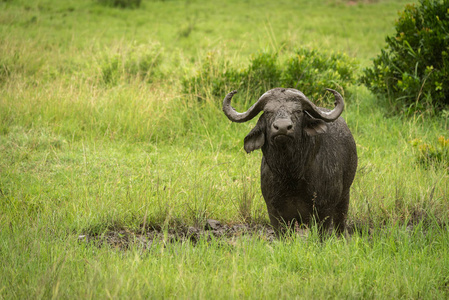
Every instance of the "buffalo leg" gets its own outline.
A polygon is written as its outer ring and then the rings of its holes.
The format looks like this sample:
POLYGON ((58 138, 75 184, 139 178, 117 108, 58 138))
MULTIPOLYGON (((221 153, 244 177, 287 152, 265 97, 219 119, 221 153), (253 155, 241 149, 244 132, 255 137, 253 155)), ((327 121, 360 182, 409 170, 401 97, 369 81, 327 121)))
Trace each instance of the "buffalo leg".
POLYGON ((348 210, 349 202, 349 192, 342 197, 342 198, 339 204, 337 205, 333 219, 334 225, 334 229, 337 235, 340 235, 344 233, 345 229, 346 218, 348 210))
POLYGON ((318 214, 317 219, 318 232, 321 238, 323 238, 328 234, 332 223, 332 219, 330 215, 327 213, 323 213, 325 214, 318 214))

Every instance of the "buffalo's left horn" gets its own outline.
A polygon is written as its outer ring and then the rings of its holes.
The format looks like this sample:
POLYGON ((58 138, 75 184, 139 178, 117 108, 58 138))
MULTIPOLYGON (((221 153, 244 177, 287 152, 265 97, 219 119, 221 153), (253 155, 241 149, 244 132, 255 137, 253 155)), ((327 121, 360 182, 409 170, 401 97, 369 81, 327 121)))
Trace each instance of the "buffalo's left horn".
POLYGON ((239 123, 248 121, 252 119, 263 110, 265 106, 269 99, 269 93, 265 93, 260 97, 256 103, 249 108, 246 112, 242 113, 237 112, 230 104, 232 99, 233 95, 238 92, 235 90, 229 93, 228 93, 223 102, 223 110, 225 114, 231 121, 235 122, 239 122, 239 123))
POLYGON ((326 122, 331 122, 336 120, 340 116, 343 111, 344 107, 344 102, 343 98, 337 91, 327 88, 327 90, 333 93, 335 98, 335 106, 333 110, 326 112, 321 110, 314 104, 308 99, 302 95, 300 95, 302 100, 303 108, 306 111, 314 118, 320 119, 326 122))

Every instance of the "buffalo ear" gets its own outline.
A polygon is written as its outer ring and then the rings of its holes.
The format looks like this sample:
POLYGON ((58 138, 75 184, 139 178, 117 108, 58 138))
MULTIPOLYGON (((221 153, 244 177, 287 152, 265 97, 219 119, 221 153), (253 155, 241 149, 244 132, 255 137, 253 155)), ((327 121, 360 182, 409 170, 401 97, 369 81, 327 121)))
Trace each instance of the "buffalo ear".
POLYGON ((304 129, 307 135, 309 136, 313 136, 324 133, 326 132, 328 128, 326 123, 322 120, 313 118, 307 115, 305 118, 306 118, 306 123, 304 129))
POLYGON ((244 148, 247 153, 249 153, 255 150, 261 149, 265 142, 265 135, 264 133, 265 123, 262 116, 258 121, 256 125, 248 134, 244 139, 244 148))

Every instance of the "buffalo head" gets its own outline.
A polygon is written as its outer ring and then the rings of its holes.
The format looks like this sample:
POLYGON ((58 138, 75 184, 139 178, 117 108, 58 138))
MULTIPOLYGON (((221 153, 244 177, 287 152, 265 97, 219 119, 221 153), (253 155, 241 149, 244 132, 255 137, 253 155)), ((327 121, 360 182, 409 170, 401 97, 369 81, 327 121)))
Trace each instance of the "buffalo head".
POLYGON ((301 92, 295 89, 276 88, 267 92, 260 97, 257 102, 244 113, 238 113, 230 104, 232 97, 237 91, 230 92, 225 98, 223 102, 223 110, 226 116, 233 122, 245 122, 253 118, 262 111, 264 111, 256 126, 245 138, 244 143, 244 147, 247 153, 261 148, 266 143, 276 146, 285 146, 284 144, 291 142, 296 138, 300 138, 303 135, 312 136, 326 132, 327 128, 325 123, 335 121, 340 115, 344 108, 344 102, 342 97, 337 91, 330 89, 326 89, 335 95, 335 108, 330 112, 321 110, 317 107, 301 92))

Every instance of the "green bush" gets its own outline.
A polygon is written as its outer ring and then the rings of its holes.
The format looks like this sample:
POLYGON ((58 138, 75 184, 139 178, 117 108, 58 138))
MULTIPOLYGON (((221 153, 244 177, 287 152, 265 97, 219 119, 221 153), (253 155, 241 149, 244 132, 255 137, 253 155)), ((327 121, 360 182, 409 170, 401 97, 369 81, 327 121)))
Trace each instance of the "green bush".
POLYGON ((437 1, 421 0, 419 6, 413 5, 407 5, 397 21, 395 26, 397 35, 386 37, 387 47, 373 60, 373 66, 364 70, 361 80, 371 91, 380 96, 387 98, 394 107, 402 111, 410 112, 429 109, 433 110, 438 107, 449 105, 449 0, 437 1))
POLYGON ((344 54, 340 53, 331 53, 329 54, 315 50, 299 49, 296 53, 287 59, 281 82, 282 87, 289 87, 301 90, 304 94, 312 99, 320 99, 323 95, 323 91, 327 88, 337 89, 341 92, 345 91, 347 87, 355 81, 354 73, 357 67, 355 60, 350 58, 344 54))
POLYGON ((184 92, 195 96, 199 99, 216 98, 223 98, 228 92, 237 89, 251 101, 258 97, 271 88, 278 87, 296 88, 300 90, 311 99, 321 101, 326 88, 332 88, 343 92, 347 87, 355 82, 353 74, 357 67, 356 61, 343 54, 337 53, 328 53, 302 48, 280 59, 278 53, 259 53, 252 56, 246 68, 239 68, 232 66, 230 62, 211 54, 209 54, 201 65, 198 73, 194 76, 184 78, 182 83, 184 92))

